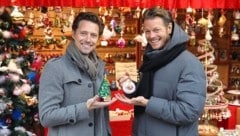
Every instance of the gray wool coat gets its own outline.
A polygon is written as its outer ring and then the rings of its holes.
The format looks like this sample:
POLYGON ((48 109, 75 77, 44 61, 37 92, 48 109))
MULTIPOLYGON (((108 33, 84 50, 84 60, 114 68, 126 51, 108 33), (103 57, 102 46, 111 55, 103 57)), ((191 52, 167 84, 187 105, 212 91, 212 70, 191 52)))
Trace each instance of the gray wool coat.
POLYGON ((48 61, 45 66, 43 73, 40 78, 39 97, 39 109, 40 121, 43 126, 48 128, 48 136, 107 136, 111 135, 109 123, 108 108, 103 108, 92 111, 88 111, 86 105, 86 101, 96 95, 101 83, 104 78, 104 67, 105 63, 101 61, 99 64, 98 75, 96 81, 92 81, 86 73, 78 68, 74 63, 68 56, 64 55, 64 56, 48 61))
MULTIPOLYGON (((198 120, 202 113, 204 108, 206 97, 206 77, 203 66, 201 63, 193 54, 186 50, 184 51, 172 61, 166 65, 155 72, 153 80, 153 94, 150 98, 144 113, 139 116, 134 116, 133 132, 133 136, 198 136, 198 120)), ((188 37, 186 33, 176 24, 174 26, 174 31, 171 39, 164 48, 163 50, 169 49, 180 44, 186 43, 188 41, 188 37)))

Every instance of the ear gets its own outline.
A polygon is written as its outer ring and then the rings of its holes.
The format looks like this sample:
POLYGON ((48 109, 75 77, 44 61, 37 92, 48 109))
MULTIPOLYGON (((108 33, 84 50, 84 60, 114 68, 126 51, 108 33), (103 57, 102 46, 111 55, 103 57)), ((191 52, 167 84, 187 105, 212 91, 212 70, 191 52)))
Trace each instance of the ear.
POLYGON ((74 41, 75 39, 75 32, 73 31, 71 36, 74 41))
POLYGON ((173 22, 169 23, 167 28, 168 30, 169 35, 172 33, 173 29, 173 23, 171 23, 173 22))

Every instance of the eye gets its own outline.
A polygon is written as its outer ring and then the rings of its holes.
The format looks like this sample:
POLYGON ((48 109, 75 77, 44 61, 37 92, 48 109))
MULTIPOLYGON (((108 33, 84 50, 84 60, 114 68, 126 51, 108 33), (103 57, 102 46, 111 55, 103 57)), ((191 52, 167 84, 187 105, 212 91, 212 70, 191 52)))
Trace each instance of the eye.
POLYGON ((145 34, 149 34, 151 32, 149 30, 145 30, 144 32, 145 34))
POLYGON ((162 30, 158 28, 155 29, 153 29, 153 32, 158 33, 162 30))
POLYGON ((94 33, 92 34, 91 35, 92 38, 97 38, 98 36, 98 35, 94 33))
POLYGON ((84 31, 83 31, 79 33, 81 37, 82 36, 84 37, 87 36, 88 33, 84 31))

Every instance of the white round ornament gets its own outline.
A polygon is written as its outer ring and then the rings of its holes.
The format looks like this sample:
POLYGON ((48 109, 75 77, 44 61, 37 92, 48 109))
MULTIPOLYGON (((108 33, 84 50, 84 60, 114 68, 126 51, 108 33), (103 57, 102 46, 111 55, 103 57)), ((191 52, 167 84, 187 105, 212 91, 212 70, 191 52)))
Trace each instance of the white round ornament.
POLYGON ((135 92, 136 88, 135 84, 130 80, 126 80, 128 81, 125 81, 122 85, 123 92, 127 94, 131 94, 135 92))

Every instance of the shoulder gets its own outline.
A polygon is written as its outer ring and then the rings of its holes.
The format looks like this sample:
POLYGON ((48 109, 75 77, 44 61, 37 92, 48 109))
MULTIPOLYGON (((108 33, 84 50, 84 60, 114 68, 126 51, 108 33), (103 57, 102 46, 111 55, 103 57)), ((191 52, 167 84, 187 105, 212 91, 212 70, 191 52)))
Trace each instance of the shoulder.
POLYGON ((203 65, 199 59, 193 54, 189 51, 187 50, 183 52, 177 57, 177 58, 175 62, 175 63, 178 67, 179 68, 183 70, 192 71, 204 71, 204 69, 203 65))
POLYGON ((46 71, 56 72, 61 70, 66 64, 65 65, 64 59, 61 55, 60 57, 54 58, 52 58, 45 63, 44 68, 43 70, 46 71))
POLYGON ((179 55, 179 59, 180 59, 182 63, 189 63, 187 64, 191 63, 202 64, 200 61, 194 54, 187 50, 186 50, 179 55))
POLYGON ((66 57, 67 56, 61 56, 59 57, 53 58, 47 61, 47 64, 46 62, 45 67, 50 67, 48 66, 53 67, 55 67, 59 69, 60 68, 62 68, 70 64, 67 63, 69 63, 66 57))
POLYGON ((46 65, 58 64, 59 63, 62 61, 63 61, 63 57, 61 55, 60 57, 52 58, 51 59, 47 61, 46 65))

